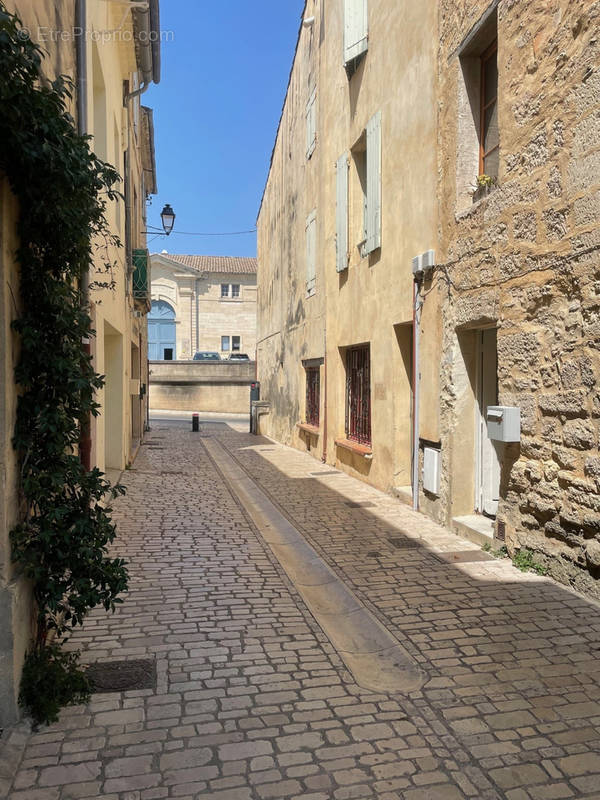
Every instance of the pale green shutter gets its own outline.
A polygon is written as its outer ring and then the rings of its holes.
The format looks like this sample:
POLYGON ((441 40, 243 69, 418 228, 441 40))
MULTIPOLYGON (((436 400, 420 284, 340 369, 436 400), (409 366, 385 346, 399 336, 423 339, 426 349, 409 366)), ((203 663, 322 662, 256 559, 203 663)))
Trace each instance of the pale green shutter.
POLYGON ((348 264, 348 154, 344 153, 338 160, 336 164, 336 268, 339 273, 347 268, 348 264))
POLYGON ((312 93, 308 102, 306 112, 307 149, 306 154, 309 159, 316 146, 316 87, 312 93))
POLYGON ((307 265, 306 290, 307 296, 315 295, 316 287, 316 209, 307 217, 306 226, 306 251, 307 265))
POLYGON ((369 120, 367 127, 367 212, 366 253, 372 252, 381 246, 381 115, 380 111, 369 120))
POLYGON ((368 46, 368 0, 344 0, 344 64, 347 65, 367 50, 368 46))

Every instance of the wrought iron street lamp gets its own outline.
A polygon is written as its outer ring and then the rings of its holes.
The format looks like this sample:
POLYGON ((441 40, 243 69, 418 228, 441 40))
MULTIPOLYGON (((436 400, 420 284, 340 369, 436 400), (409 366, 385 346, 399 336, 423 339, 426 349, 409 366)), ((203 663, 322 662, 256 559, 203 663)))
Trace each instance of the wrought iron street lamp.
POLYGON ((173 229, 176 216, 170 204, 166 204, 163 209, 161 213, 161 218, 165 235, 169 236, 173 229))
POLYGON ((152 226, 147 226, 151 229, 143 232, 145 234, 156 236, 169 236, 173 229, 176 217, 176 215, 171 205, 167 203, 163 208, 160 214, 164 233, 160 231, 152 226))

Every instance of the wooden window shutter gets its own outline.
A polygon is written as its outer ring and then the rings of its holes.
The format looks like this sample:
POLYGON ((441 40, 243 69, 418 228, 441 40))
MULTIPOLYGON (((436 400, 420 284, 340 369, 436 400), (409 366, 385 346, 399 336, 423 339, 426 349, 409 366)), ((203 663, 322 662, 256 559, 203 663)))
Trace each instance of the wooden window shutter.
POLYGON ((381 144, 381 112, 377 112, 369 121, 367 127, 367 211, 366 252, 370 253, 377 249, 381 246, 381 155, 382 151, 381 144))
POLYGON ((307 217, 306 228, 306 250, 307 266, 306 289, 307 296, 315 295, 316 287, 316 209, 307 217))
POLYGON ((306 110, 307 149, 306 154, 307 158, 310 158, 316 146, 316 87, 312 93, 308 102, 306 110))
POLYGON ((344 63, 346 66, 367 50, 368 46, 368 0, 344 0, 344 63))
POLYGON ((338 272, 344 271, 348 266, 348 154, 344 153, 338 160, 336 164, 336 268, 338 272))

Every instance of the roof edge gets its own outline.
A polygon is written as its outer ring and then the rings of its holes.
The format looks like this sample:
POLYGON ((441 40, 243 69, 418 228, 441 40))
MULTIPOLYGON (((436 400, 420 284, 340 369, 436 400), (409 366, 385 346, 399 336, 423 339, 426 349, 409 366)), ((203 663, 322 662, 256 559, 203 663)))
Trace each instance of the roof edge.
POLYGON ((274 156, 280 132, 290 87, 292 77, 298 53, 303 27, 303 22, 306 10, 309 0, 305 0, 302 12, 300 16, 300 21, 299 30, 289 75, 285 94, 273 146, 267 175, 256 219, 257 224, 261 212, 273 164, 274 156))

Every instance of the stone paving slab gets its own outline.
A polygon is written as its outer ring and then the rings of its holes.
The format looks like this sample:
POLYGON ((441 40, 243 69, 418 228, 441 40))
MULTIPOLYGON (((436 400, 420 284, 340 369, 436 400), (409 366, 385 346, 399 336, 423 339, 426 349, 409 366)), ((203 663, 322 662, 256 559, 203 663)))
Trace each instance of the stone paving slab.
POLYGON ((216 424, 209 432, 223 444, 366 607, 399 639, 428 676, 423 689, 407 694, 376 693, 359 687, 209 458, 202 437, 177 426, 156 427, 148 439, 163 448, 143 447, 133 470, 124 476, 130 492, 114 504, 118 535, 114 550, 130 561, 131 590, 114 615, 94 611, 73 640, 86 661, 156 658, 157 689, 95 695, 90 704, 65 710, 58 723, 28 735, 22 728, 6 734, 22 756, 19 764, 1 772, 12 800, 158 800, 162 798, 236 800, 367 800, 535 800, 600 797, 600 615, 598 605, 538 576, 517 572, 507 561, 444 563, 435 554, 465 551, 473 547, 383 494, 342 474, 313 476, 318 467, 312 457, 216 424), (388 540, 405 534, 417 542, 415 549, 395 549, 388 540), (347 501, 374 503, 367 507, 348 507, 347 501))

